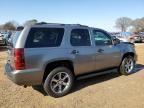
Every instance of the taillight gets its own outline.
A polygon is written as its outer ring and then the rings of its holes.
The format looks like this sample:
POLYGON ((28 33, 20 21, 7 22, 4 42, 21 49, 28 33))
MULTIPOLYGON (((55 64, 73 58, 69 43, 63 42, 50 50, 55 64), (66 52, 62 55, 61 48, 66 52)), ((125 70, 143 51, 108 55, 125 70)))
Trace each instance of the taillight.
POLYGON ((25 68, 25 63, 24 52, 24 48, 15 48, 14 51, 14 61, 16 70, 24 70, 25 68))

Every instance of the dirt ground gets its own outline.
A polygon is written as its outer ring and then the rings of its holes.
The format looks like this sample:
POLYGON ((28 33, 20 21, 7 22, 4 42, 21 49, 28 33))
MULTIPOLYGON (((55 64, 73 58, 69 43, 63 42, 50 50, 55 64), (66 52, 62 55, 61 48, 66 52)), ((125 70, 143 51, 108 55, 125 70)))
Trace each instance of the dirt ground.
POLYGON ((59 98, 56 99, 46 95, 43 91, 41 87, 36 87, 32 88, 32 87, 25 88, 16 85, 9 80, 8 79, 4 74, 4 64, 6 61, 6 50, 4 49, 0 49, 0 108, 144 108, 144 44, 142 45, 136 45, 136 48, 138 56, 138 60, 136 70, 135 68, 136 73, 133 74, 128 76, 120 76, 116 73, 109 74, 79 81, 77 81, 75 86, 71 93, 66 96, 59 98))

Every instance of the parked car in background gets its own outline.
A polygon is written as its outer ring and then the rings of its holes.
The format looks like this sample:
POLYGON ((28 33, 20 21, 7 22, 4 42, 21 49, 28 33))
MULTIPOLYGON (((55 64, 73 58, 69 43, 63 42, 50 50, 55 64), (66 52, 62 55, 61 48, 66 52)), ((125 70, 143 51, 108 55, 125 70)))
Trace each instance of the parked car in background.
POLYGON ((117 33, 110 33, 111 36, 120 40, 120 42, 129 42, 129 40, 124 36, 122 36, 120 32, 115 32, 117 33))
POLYGON ((0 45, 5 45, 6 43, 5 39, 4 38, 4 34, 2 33, 0 33, 0 45))
POLYGON ((6 34, 5 32, 4 39, 6 43, 7 46, 8 44, 12 34, 12 32, 7 32, 6 34))
POLYGON ((141 32, 138 34, 141 38, 141 42, 144 42, 144 32, 141 32))
POLYGON ((13 32, 1 32, 0 35, 0 44, 3 45, 8 45, 8 41, 10 40, 12 33, 13 32))
POLYGON ((132 32, 121 32, 120 35, 125 38, 128 42, 134 43, 137 42, 141 42, 141 36, 138 35, 132 32))
POLYGON ((78 78, 85 78, 96 75, 100 75, 108 73, 115 69, 120 73, 124 75, 132 74, 136 61, 136 53, 133 44, 125 43, 120 43, 117 39, 113 39, 107 32, 101 29, 89 27, 84 25, 74 24, 48 24, 50 23, 44 24, 39 23, 32 25, 27 26, 21 31, 17 31, 11 44, 8 50, 8 58, 7 63, 5 66, 6 73, 9 79, 10 79, 15 83, 19 85, 29 86, 36 85, 43 85, 45 92, 51 96, 56 97, 60 97, 65 95, 70 92, 74 84, 74 80, 78 78))

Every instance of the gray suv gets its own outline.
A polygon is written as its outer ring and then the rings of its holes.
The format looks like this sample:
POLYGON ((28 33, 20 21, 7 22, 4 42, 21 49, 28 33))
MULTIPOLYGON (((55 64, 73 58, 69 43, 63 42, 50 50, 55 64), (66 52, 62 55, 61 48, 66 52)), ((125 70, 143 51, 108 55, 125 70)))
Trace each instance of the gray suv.
POLYGON ((114 39, 105 31, 101 29, 86 26, 77 24, 62 24, 40 23, 27 26, 21 31, 17 31, 9 47, 8 52, 8 58, 7 63, 5 66, 6 73, 9 79, 15 83, 19 85, 29 86, 38 85, 43 85, 45 92, 51 96, 56 97, 60 97, 66 95, 71 90, 74 83, 75 79, 84 77, 89 76, 98 75, 106 73, 113 69, 117 69, 121 74, 127 75, 133 72, 133 70, 136 60, 136 55, 135 50, 133 44, 125 43, 120 43, 118 39, 114 39))

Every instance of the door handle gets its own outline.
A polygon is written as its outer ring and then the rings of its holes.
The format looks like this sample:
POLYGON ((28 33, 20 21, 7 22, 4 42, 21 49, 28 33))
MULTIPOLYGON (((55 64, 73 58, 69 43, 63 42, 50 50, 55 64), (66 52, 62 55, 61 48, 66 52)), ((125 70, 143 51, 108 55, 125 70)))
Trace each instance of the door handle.
POLYGON ((78 54, 80 52, 78 50, 74 50, 70 53, 74 54, 78 54))
POLYGON ((98 52, 101 53, 105 50, 101 49, 98 49, 97 53, 98 52))

